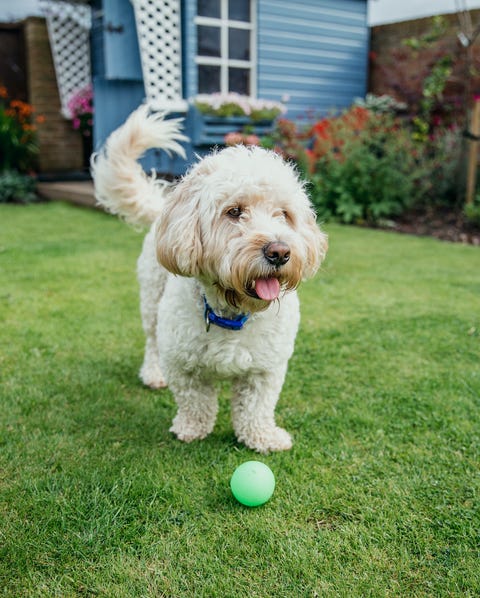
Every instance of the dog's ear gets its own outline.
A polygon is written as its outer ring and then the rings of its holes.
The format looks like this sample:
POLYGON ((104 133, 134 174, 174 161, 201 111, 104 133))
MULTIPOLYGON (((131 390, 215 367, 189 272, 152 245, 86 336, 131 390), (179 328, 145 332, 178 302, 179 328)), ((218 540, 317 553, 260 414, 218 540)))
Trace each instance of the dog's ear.
POLYGON ((199 272, 202 253, 201 232, 199 216, 199 203, 198 198, 189 188, 188 180, 183 180, 166 199, 156 226, 156 242, 157 260, 169 271, 180 276, 196 276, 199 272))
POLYGON ((305 279, 313 276, 317 271, 325 257, 328 247, 328 238, 326 234, 322 232, 317 224, 315 215, 312 209, 307 209, 304 214, 304 219, 300 230, 301 230, 306 242, 306 261, 303 274, 305 279))

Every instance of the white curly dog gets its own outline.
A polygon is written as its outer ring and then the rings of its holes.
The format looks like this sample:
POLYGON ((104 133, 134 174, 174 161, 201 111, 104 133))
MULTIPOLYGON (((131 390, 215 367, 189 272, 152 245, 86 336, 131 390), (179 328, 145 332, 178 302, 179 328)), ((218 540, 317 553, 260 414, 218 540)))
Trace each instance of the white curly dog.
POLYGON ((103 207, 134 225, 150 225, 138 263, 142 320, 146 338, 145 354, 139 377, 151 388, 170 387, 179 408, 170 430, 181 440, 188 442, 206 437, 213 429, 218 409, 216 382, 220 379, 232 380, 232 421, 237 440, 260 453, 291 449, 292 437, 275 423, 274 412, 293 350, 300 317, 296 289, 301 281, 316 272, 327 250, 327 237, 319 229, 303 186, 293 168, 276 153, 256 147, 237 146, 214 152, 200 160, 175 186, 145 175, 137 160, 147 149, 154 147, 183 155, 179 120, 165 119, 163 114, 150 114, 146 106, 141 106, 107 140, 104 150, 92 159, 92 168, 97 200, 103 207))

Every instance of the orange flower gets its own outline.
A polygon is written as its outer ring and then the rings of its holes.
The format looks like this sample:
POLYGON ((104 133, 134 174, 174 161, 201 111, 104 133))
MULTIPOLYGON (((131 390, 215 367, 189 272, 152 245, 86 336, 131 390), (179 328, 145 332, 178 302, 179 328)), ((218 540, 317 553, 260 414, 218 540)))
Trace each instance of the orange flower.
POLYGON ((41 124, 45 123, 46 119, 44 115, 38 115, 35 119, 36 123, 41 124))
POLYGON ((7 98, 8 96, 8 92, 6 87, 4 86, 0 86, 0 98, 7 98))
POLYGON ((9 103, 11 108, 17 111, 20 120, 25 120, 29 118, 32 114, 34 110, 32 106, 29 104, 20 100, 13 100, 9 103))

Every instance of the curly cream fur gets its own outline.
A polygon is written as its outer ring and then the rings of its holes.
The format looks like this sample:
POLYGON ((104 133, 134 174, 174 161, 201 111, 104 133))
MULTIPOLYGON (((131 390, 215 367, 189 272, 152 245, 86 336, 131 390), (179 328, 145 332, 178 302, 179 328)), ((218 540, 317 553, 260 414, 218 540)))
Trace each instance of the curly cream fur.
POLYGON ((237 440, 260 452, 289 449, 292 443, 290 435, 275 423, 274 410, 280 394, 299 323, 299 307, 296 289, 302 280, 314 275, 325 255, 328 239, 317 227, 311 206, 295 170, 278 155, 260 148, 238 146, 215 152, 196 163, 178 184, 170 187, 145 175, 135 160, 150 146, 181 153, 179 123, 165 120, 162 115, 151 115, 142 107, 107 141, 106 148, 92 163, 98 202, 133 224, 151 224, 138 263, 142 320, 146 338, 145 356, 140 375, 145 384, 157 388, 168 385, 174 394, 178 409, 171 428, 178 438, 187 442, 206 437, 213 429, 218 408, 216 383, 221 377, 233 380, 232 421, 237 440), (217 314, 230 319, 247 312, 251 315, 241 331, 231 331, 212 325, 207 333, 204 317, 203 296, 217 314), (274 299, 260 299, 260 281, 277 279, 282 292, 274 299), (288 257, 279 264, 267 259, 266 248, 273 243, 288 247, 288 257))
POLYGON ((188 139, 180 131, 180 119, 164 120, 164 113, 150 113, 147 105, 142 105, 128 118, 128 126, 119 128, 110 135, 102 152, 92 155, 91 169, 95 184, 96 199, 106 210, 123 218, 130 224, 143 226, 150 225, 160 213, 163 198, 169 189, 168 183, 153 176, 147 177, 137 160, 150 148, 159 147, 168 152, 173 152, 185 157, 185 152, 179 142, 188 139))

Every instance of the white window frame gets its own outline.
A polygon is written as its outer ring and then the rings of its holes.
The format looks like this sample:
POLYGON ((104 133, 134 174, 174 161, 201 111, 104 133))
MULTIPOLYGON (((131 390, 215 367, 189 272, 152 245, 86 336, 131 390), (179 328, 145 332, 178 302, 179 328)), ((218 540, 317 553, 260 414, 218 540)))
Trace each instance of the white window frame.
POLYGON ((244 68, 250 70, 250 88, 249 97, 256 97, 257 91, 257 38, 256 34, 257 28, 257 0, 250 0, 250 22, 234 20, 228 19, 228 0, 220 0, 221 6, 220 18, 206 17, 197 15, 195 18, 195 26, 202 25, 216 27, 220 29, 220 57, 213 57, 196 55, 195 60, 196 65, 220 66, 220 93, 227 93, 235 90, 229 90, 228 69, 231 67, 244 68), (250 60, 238 60, 229 58, 229 45, 228 34, 230 28, 250 30, 250 60))

